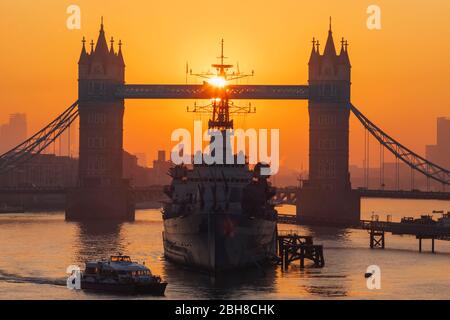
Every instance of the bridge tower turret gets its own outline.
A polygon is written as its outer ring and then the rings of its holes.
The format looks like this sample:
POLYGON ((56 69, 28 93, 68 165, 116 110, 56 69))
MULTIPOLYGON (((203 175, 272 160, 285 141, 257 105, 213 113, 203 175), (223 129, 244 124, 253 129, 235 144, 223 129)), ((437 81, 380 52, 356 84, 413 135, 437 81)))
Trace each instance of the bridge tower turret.
POLYGON ((123 177, 122 161, 123 157, 123 128, 124 100, 115 97, 116 88, 125 83, 125 67, 120 40, 117 53, 114 47, 114 39, 111 37, 109 49, 107 42, 102 18, 98 39, 94 47, 94 41, 90 42, 90 53, 86 49, 86 42, 83 37, 81 54, 78 62, 79 72, 78 82, 80 131, 79 132, 79 163, 78 186, 68 196, 66 218, 70 220, 102 219, 121 220, 134 220, 134 207, 130 197, 129 187, 123 177))
POLYGON ((310 90, 309 107, 310 130, 309 143, 309 180, 305 182, 300 192, 297 214, 301 220, 315 221, 319 222, 325 220, 329 222, 334 221, 338 224, 352 223, 359 221, 360 201, 358 196, 351 188, 349 169, 349 125, 351 78, 351 66, 347 48, 349 44, 342 38, 340 53, 337 54, 333 38, 330 18, 330 24, 328 36, 323 53, 321 55, 319 41, 313 40, 313 45, 309 63, 309 86, 310 90))

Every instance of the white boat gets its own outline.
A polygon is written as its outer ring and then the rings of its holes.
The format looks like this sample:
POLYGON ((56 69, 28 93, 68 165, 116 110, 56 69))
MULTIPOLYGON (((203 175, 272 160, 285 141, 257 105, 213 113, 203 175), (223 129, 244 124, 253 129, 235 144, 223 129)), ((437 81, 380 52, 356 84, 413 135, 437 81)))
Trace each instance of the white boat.
POLYGON ((164 295, 165 290, 167 283, 162 281, 160 277, 153 275, 149 268, 144 265, 132 261, 130 256, 120 255, 111 256, 109 260, 104 260, 87 262, 85 270, 82 274, 81 283, 81 288, 85 290, 91 290, 134 294, 137 293, 159 295, 164 295))

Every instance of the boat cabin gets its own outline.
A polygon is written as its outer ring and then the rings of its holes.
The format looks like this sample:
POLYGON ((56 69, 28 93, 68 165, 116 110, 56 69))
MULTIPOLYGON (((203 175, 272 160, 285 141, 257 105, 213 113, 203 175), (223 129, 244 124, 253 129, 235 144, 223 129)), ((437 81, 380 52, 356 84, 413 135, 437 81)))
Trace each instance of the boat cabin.
POLYGON ((108 277, 151 277, 152 275, 150 269, 145 266, 132 261, 130 256, 125 256, 120 254, 111 256, 109 260, 103 259, 105 260, 87 262, 84 274, 86 275, 108 277))

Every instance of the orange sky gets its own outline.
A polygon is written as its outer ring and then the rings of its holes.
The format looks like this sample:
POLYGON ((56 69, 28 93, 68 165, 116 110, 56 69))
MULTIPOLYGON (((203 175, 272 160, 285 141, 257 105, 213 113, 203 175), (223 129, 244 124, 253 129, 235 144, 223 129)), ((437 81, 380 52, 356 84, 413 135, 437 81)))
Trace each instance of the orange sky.
MULTIPOLYGON (((322 0, 312 1, 290 0, 232 0, 226 1, 194 0, 151 1, 147 0, 113 1, 1 0, 0 5, 0 123, 6 122, 9 113, 27 112, 31 132, 42 127, 77 99, 77 63, 81 47, 81 37, 97 39, 101 14, 105 17, 106 34, 123 40, 127 83, 184 83, 186 60, 195 71, 206 71, 218 53, 220 38, 225 38, 227 55, 232 63, 238 61, 242 70, 255 70, 256 76, 248 81, 252 84, 307 84, 307 65, 313 35, 325 43, 329 16, 333 16, 333 28, 336 43, 344 35, 350 42, 349 52, 353 68, 352 102, 373 121, 404 144, 420 153, 424 153, 424 145, 435 143, 435 121, 437 116, 450 116, 450 91, 445 88, 450 82, 450 25, 448 21, 450 2, 439 0, 430 0, 425 3, 419 0, 322 0), (382 10, 382 31, 369 31, 366 27, 366 10, 369 4, 378 4, 382 10), (81 30, 67 30, 66 25, 66 9, 71 3, 81 6, 82 20, 81 30)), ((155 157, 158 149, 169 149, 171 130, 181 127, 191 128, 193 116, 184 111, 194 101, 159 101, 142 100, 126 102, 125 129, 125 149, 132 152, 146 152, 149 158, 155 157)), ((247 127, 280 128, 281 150, 281 163, 292 168, 307 167, 308 143, 308 118, 306 102, 266 101, 254 101, 252 105, 257 107, 257 113, 237 123, 247 127)), ((351 163, 362 165, 363 151, 363 130, 353 117, 351 124, 351 163)), ((374 156, 372 165, 376 165, 378 157, 374 156)))

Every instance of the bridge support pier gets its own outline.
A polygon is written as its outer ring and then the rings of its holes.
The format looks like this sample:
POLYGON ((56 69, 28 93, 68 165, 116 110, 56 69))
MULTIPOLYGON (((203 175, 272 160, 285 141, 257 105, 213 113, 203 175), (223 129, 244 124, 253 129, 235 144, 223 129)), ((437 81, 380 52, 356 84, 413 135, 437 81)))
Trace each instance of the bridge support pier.
POLYGON ((134 221, 135 213, 134 203, 130 190, 124 186, 120 187, 86 187, 74 189, 69 192, 66 202, 66 220, 71 221, 86 221, 97 220, 120 221, 134 221))
POLYGON ((304 187, 298 191, 297 200, 297 219, 300 223, 313 224, 332 226, 352 226, 360 224, 360 197, 357 191, 349 190, 336 191, 332 192, 315 188, 304 187))

